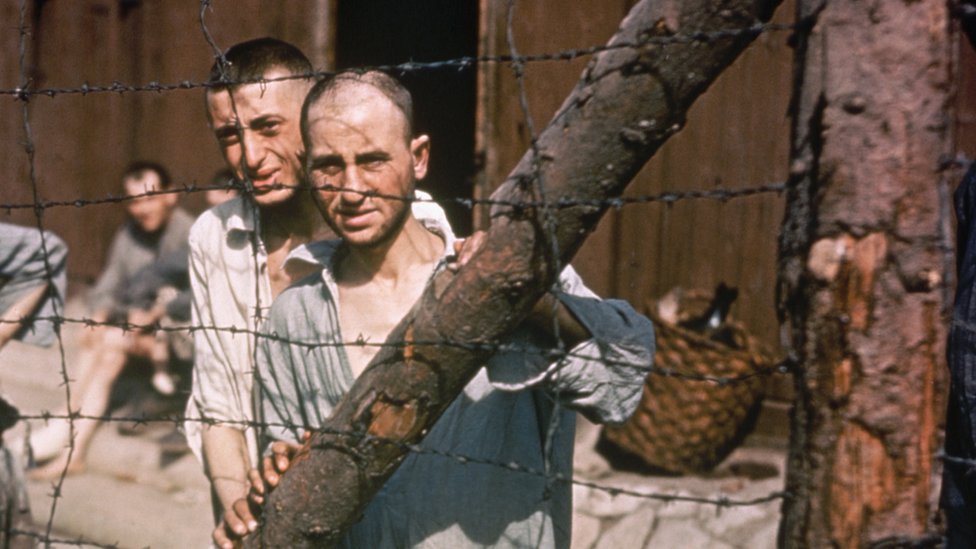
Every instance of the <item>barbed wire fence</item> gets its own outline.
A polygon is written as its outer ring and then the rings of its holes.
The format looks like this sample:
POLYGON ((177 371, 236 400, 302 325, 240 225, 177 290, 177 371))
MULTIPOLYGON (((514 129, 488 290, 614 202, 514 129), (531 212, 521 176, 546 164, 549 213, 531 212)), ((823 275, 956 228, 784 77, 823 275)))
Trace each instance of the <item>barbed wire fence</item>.
MULTIPOLYGON (((40 197, 35 166, 35 146, 28 103, 37 97, 55 98, 68 95, 154 93, 207 88, 213 83, 188 79, 170 83, 150 82, 142 85, 120 82, 59 88, 33 88, 25 60, 31 34, 27 18, 28 2, 21 3, 19 63, 21 85, 12 89, 0 89, 0 94, 21 101, 24 138, 22 144, 29 168, 29 178, 33 199, 29 202, 1 202, 0 211, 28 210, 34 212, 37 230, 44 232, 47 211, 63 208, 81 208, 101 204, 117 204, 147 196, 172 193, 185 195, 228 187, 217 185, 182 184, 169 189, 128 196, 107 195, 87 198, 63 196, 48 201, 40 197)), ((787 182, 760 182, 751 186, 666 192, 593 201, 571 201, 547 195, 544 181, 537 177, 539 201, 516 203, 491 199, 459 198, 453 200, 470 211, 479 206, 503 206, 541 209, 547 222, 546 230, 553 232, 551 210, 581 206, 616 209, 659 203, 668 204, 696 200, 726 201, 766 194, 778 195, 787 190, 787 182)), ((515 1, 509 0, 506 34, 510 55, 468 57, 372 67, 396 73, 448 70, 472 70, 483 64, 499 63, 511 65, 518 85, 521 114, 528 130, 535 166, 540 162, 540 152, 536 145, 536 132, 522 72, 526 64, 564 62, 594 55, 612 48, 631 47, 635 44, 595 46, 534 55, 520 55, 514 36, 512 17, 515 1)), ((554 414, 547 434, 544 467, 539 469, 516 463, 502 463, 416 445, 405 447, 411 453, 443 456, 461 463, 478 463, 517 473, 544 478, 549 483, 570 483, 615 495, 623 495, 667 502, 685 501, 723 508, 764 504, 790 497, 785 491, 776 491, 757 498, 737 499, 725 496, 703 497, 628 489, 567 477, 550 469, 551 442, 558 425, 559 414, 554 414)), ((126 322, 102 322, 89 318, 70 317, 58 309, 54 316, 38 318, 54 325, 61 380, 66 404, 71 401, 72 384, 62 329, 66 326, 115 327, 127 331, 161 332, 206 330, 280 340, 277 334, 235 326, 206 326, 168 327, 157 324, 143 325, 126 322)), ((195 419, 178 416, 149 417, 91 416, 69 411, 61 414, 45 412, 17 416, 22 420, 67 419, 74 439, 74 422, 81 420, 134 423, 170 423, 181 425, 187 421, 198 421, 204 425, 225 424, 264 429, 271 427, 296 427, 292 425, 255 422, 223 422, 207 418, 195 419)), ((648 363, 641 373, 646 375, 673 377, 695 382, 726 386, 756 378, 788 374, 795 365, 788 359, 755 371, 736 376, 713 376, 671 368, 657 368, 648 363)), ((771 32, 805 32, 802 26, 758 23, 742 28, 728 29, 715 33, 695 33, 648 37, 648 43, 707 42, 729 36, 755 36, 771 32)), ((19 532, 34 537, 41 543, 93 547, 117 547, 76 539, 65 539, 54 534, 54 523, 67 473, 66 469, 52 486, 48 521, 38 532, 19 532)), ((479 350, 543 353, 551 362, 574 355, 560 343, 555 349, 542 350, 498 342, 483 345, 479 350)), ((344 345, 357 346, 396 346, 404 343, 300 341, 284 340, 290 344, 307 347, 344 345)), ((224 45, 217 44, 208 30, 205 17, 210 0, 201 0, 201 31, 205 36, 215 58, 220 58, 224 45)), ((446 341, 410 342, 412 346, 463 346, 470 348, 472 344, 446 341)), ((232 185, 245 195, 254 191, 249 181, 232 185)), ((327 77, 327 71, 287 78, 327 77)), ((957 457, 940 455, 942 459, 971 464, 957 457)), ((379 198, 405 200, 401 197, 366 193, 379 198)), ((361 437, 365 435, 339 432, 341 436, 361 437)), ((51 266, 47 263, 48 280, 53 279, 51 266)), ((955 163, 968 164, 968 159, 960 158, 955 163)))

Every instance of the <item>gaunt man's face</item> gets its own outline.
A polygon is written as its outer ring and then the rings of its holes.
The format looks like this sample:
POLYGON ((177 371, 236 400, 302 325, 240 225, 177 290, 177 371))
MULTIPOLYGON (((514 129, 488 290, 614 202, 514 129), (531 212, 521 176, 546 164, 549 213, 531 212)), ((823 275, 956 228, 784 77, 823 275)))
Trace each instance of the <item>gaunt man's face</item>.
POLYGON ((320 98, 308 111, 309 151, 308 174, 328 222, 336 233, 352 246, 375 246, 395 238, 410 210, 408 198, 412 198, 416 180, 423 178, 426 174, 430 140, 425 135, 410 140, 405 116, 391 101, 366 84, 348 84, 332 96, 320 98))
MULTIPOLYGON (((255 200, 259 206, 272 206, 286 201, 297 192, 294 187, 302 180, 301 152, 303 148, 299 123, 302 103, 310 84, 301 78, 276 81, 241 85, 232 91, 222 90, 207 93, 207 106, 212 129, 219 143, 226 163, 240 180, 249 180, 253 183, 255 200), (238 121, 241 127, 240 134, 237 125, 238 121), (287 187, 274 188, 279 184, 287 187)), ((269 80, 289 75, 288 70, 276 68, 264 73, 264 79, 269 80)))
POLYGON ((126 210, 134 222, 144 231, 148 233, 155 233, 163 228, 168 221, 176 205, 177 197, 176 193, 156 194, 147 194, 162 190, 159 175, 152 171, 147 171, 140 177, 127 177, 123 183, 126 197, 136 197, 126 201, 126 210))

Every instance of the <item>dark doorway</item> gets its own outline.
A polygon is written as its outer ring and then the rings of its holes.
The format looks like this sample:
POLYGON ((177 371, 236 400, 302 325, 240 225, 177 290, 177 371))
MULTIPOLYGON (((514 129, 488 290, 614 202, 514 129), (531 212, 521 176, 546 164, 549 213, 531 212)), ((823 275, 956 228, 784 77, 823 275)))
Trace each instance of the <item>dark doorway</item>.
MULTIPOLYGON (((338 4, 336 58, 338 68, 395 65, 410 62, 424 63, 471 57, 477 55, 478 19, 478 1, 469 0, 340 0, 338 4)), ((477 66, 473 64, 462 68, 431 68, 394 72, 413 93, 416 130, 431 136, 432 154, 428 175, 420 186, 432 194, 445 209, 455 231, 460 235, 468 235, 471 229, 471 208, 461 202, 472 197, 474 169, 474 144, 477 66)))

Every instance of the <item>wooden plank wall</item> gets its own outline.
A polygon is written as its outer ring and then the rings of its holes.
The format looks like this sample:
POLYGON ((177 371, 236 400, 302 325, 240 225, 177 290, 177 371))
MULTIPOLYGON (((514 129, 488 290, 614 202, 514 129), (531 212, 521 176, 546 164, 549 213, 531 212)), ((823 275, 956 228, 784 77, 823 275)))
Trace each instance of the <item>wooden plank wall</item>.
MULTIPOLYGON (((201 88, 166 92, 106 93, 31 98, 29 110, 36 153, 36 171, 41 196, 48 200, 98 199, 119 191, 119 175, 127 163, 139 158, 154 159, 166 165, 179 184, 206 183, 222 164, 216 144, 207 127, 201 88)), ((214 56, 200 25, 199 2, 120 2, 116 0, 79 0, 67 2, 27 2, 29 8, 41 6, 29 19, 28 70, 33 88, 77 87, 83 84, 108 85, 115 81, 132 84, 195 82, 204 81, 214 56)), ((204 18, 218 46, 224 49, 241 40, 269 35, 287 40, 302 48, 319 68, 326 68, 332 58, 330 28, 332 3, 328 0, 215 0, 204 18)), ((69 271, 73 280, 88 281, 99 273, 111 235, 124 217, 121 205, 51 208, 45 212, 44 224, 64 237, 70 246, 69 271)), ((0 204, 31 202, 20 103, 5 95, 0 103, 0 204)), ((0 55, 0 84, 5 90, 17 87, 21 81, 17 60, 19 34, 15 31, 22 0, 0 0, 0 13, 8 29, 2 36, 4 54, 0 55)), ((0 211, 0 221, 34 224, 34 213, 28 210, 0 211)), ((184 204, 195 210, 203 203, 198 195, 184 197, 184 204)))
MULTIPOLYGON (((783 197, 773 193, 728 201, 688 200, 669 205, 629 205, 608 214, 573 262, 589 285, 601 295, 625 298, 637 307, 676 286, 712 289, 721 281, 740 288, 739 298, 732 313, 773 348, 778 348, 778 324, 774 308, 777 241, 783 214, 783 197)), ((789 115, 792 51, 787 45, 788 32, 779 31, 763 34, 690 110, 687 126, 658 152, 629 187, 627 196, 652 195, 668 191, 732 189, 785 181, 788 171, 789 115)), ((633 2, 629 0, 544 0, 517 3, 513 20, 516 47, 522 55, 583 48, 606 43, 633 2)), ((478 142, 485 168, 476 193, 486 197, 504 178, 529 146, 529 133, 518 100, 518 88, 510 65, 493 63, 482 67, 478 142)), ((528 63, 524 78, 530 113, 537 132, 541 130, 575 84, 587 58, 528 63)), ((487 54, 508 54, 505 27, 507 1, 483 0, 482 47, 487 54)), ((787 376, 772 376, 771 393, 785 401, 791 393, 787 376)), ((790 23, 793 17, 789 1, 777 12, 776 22, 790 23)))
MULTIPOLYGON (((741 295, 734 312, 770 342, 776 342, 777 325, 773 309, 776 239, 782 219, 782 197, 775 194, 720 203, 706 200, 688 200, 671 205, 630 205, 609 214, 574 262, 595 291, 640 303, 677 285, 710 288, 722 280, 740 287, 741 295)), ((784 181, 787 174, 789 120, 787 116, 792 58, 785 32, 772 32, 761 36, 697 103, 689 114, 687 126, 652 159, 627 190, 630 197, 673 191, 748 187, 784 181)), ((596 0, 567 3, 554 0, 516 4, 515 25, 516 45, 523 55, 582 48, 607 42, 633 2, 596 0)), ((486 158, 482 194, 489 193, 511 170, 528 147, 528 133, 518 101, 517 87, 509 65, 495 64, 484 67, 480 145, 486 158)), ((524 78, 533 122, 539 132, 573 87, 587 59, 570 62, 553 61, 527 64, 524 78)), ((492 18, 485 26, 493 34, 484 43, 490 53, 508 53, 504 25, 506 2, 488 1, 486 8, 492 18)), ((789 10, 783 7, 777 18, 789 21, 789 10)))
MULTIPOLYGON (((782 197, 767 195, 721 203, 694 199, 669 206, 633 204, 609 215, 574 262, 591 286, 602 295, 622 297, 637 305, 676 286, 711 288, 721 280, 741 288, 734 314, 772 345, 776 344, 777 325, 773 308, 776 240, 782 215, 782 197)), ((134 158, 151 158, 167 164, 178 183, 204 183, 222 163, 206 126, 201 89, 156 93, 108 93, 32 98, 29 107, 40 195, 49 200, 96 199, 118 191, 118 173, 134 158)), ((632 196, 679 190, 744 187, 785 180, 787 167, 789 77, 792 58, 785 31, 764 34, 691 110, 688 126, 667 144, 644 169, 627 192, 632 196)), ((125 83, 201 81, 214 57, 199 24, 199 3, 121 2, 114 0, 81 0, 70 2, 27 3, 43 7, 30 15, 28 70, 33 88, 125 83)), ((318 67, 327 68, 331 59, 334 0, 215 0, 205 19, 219 47, 269 34, 291 41, 308 52, 318 67)), ((605 44, 634 0, 538 0, 516 3, 514 34, 519 50, 527 55, 605 44)), ((513 166, 528 146, 528 133, 511 67, 500 62, 481 65, 476 154, 482 168, 475 193, 485 197, 513 166)), ((52 208, 45 213, 45 225, 65 237, 71 248, 69 268, 74 279, 92 279, 100 269, 110 237, 123 216, 120 205, 52 208)), ((6 95, 0 103, 0 177, 0 204, 31 202, 20 103, 6 95)), ((524 73, 531 117, 539 131, 573 86, 587 59, 530 63, 524 73)), ((488 54, 508 54, 505 31, 505 0, 481 0, 481 50, 488 54)), ((3 33, 4 55, 0 56, 0 84, 6 90, 20 85, 17 32, 3 33)), ((17 22, 21 0, 0 0, 3 21, 17 22)), ((33 223, 31 210, 0 211, 1 221, 33 223)), ((776 18, 789 23, 791 10, 784 5, 776 18)), ((188 206, 199 207, 198 198, 186 197, 188 206)))

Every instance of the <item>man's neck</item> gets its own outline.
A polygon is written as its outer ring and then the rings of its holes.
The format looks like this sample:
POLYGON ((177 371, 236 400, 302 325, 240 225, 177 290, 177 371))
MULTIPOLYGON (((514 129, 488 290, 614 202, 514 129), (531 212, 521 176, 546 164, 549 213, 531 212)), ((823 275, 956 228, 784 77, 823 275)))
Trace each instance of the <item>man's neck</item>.
MULTIPOLYGON (((438 261, 443 254, 445 243, 436 235, 430 232, 410 215, 391 241, 382 245, 365 247, 346 244, 336 260, 335 273, 338 290, 339 331, 352 340, 379 343, 386 340, 393 329, 409 311, 423 292, 438 261)), ((360 345, 345 347, 345 352, 353 378, 358 377, 380 349, 376 346, 360 345)))
POLYGON ((404 274, 419 266, 433 264, 443 256, 445 243, 440 237, 429 231, 410 214, 395 237, 384 243, 367 247, 347 246, 336 270, 337 281, 341 284, 352 284, 379 283, 396 285, 403 278, 404 274))
POLYGON ((268 273, 272 296, 276 297, 290 284, 314 272, 318 266, 305 262, 288 262, 287 259, 290 252, 299 246, 314 240, 329 238, 332 234, 313 205, 309 196, 305 194, 298 193, 286 202, 275 206, 260 209, 261 223, 261 239, 267 253, 268 273))
POLYGON ((300 242, 306 242, 328 237, 324 232, 329 232, 318 212, 307 195, 298 192, 286 202, 259 208, 261 235, 262 240, 266 245, 272 242, 281 242, 293 240, 300 242))

